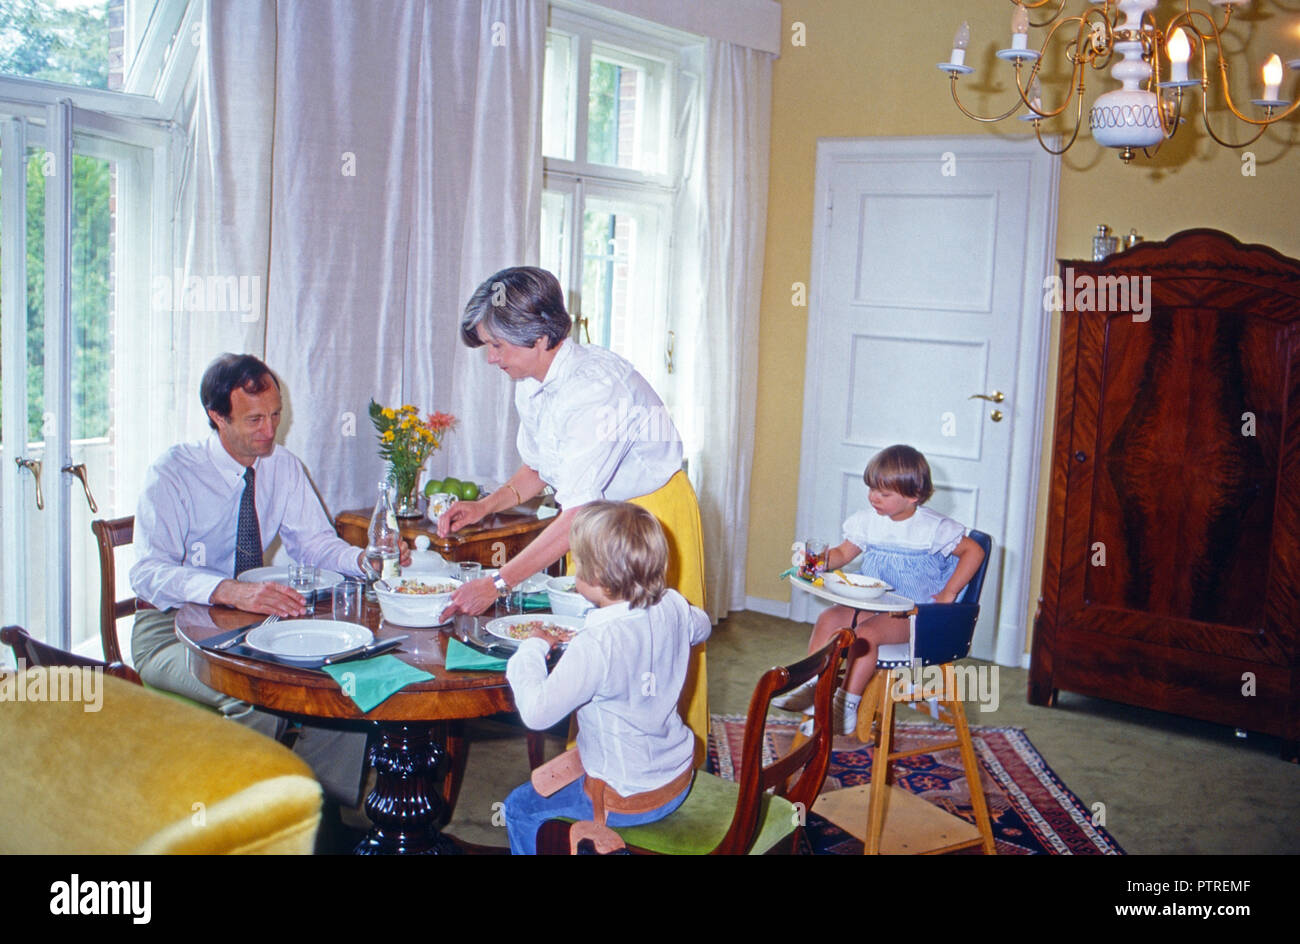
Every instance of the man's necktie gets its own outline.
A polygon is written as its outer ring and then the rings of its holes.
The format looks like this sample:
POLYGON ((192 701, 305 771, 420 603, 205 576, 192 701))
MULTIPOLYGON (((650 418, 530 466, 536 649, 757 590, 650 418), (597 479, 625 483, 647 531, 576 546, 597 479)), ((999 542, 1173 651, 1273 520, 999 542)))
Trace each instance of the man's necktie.
POLYGON ((246 470, 244 477, 246 483, 241 500, 237 526, 235 562, 234 576, 238 577, 242 573, 250 569, 263 566, 263 552, 259 526, 255 505, 255 471, 250 465, 246 470))

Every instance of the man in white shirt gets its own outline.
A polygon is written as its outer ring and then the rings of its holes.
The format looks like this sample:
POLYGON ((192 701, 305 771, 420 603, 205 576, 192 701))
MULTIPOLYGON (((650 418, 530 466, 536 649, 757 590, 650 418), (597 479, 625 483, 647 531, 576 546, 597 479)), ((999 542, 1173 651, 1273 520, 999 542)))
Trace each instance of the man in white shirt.
MULTIPOLYGON (((283 584, 237 581, 240 572, 262 566, 264 550, 279 534, 289 555, 297 562, 352 575, 363 575, 363 552, 338 538, 299 460, 274 440, 282 411, 278 381, 264 363, 249 355, 223 354, 206 369, 199 393, 213 432, 206 441, 174 446, 152 465, 139 503, 133 533, 138 562, 130 570, 131 587, 142 602, 133 630, 132 651, 136 669, 148 685, 184 695, 273 737, 280 721, 202 684, 187 668, 184 648, 174 632, 175 609, 186 603, 220 604, 252 612, 291 617, 305 613, 303 598, 283 584)), ((364 744, 352 743, 342 796, 356 793, 364 744)))

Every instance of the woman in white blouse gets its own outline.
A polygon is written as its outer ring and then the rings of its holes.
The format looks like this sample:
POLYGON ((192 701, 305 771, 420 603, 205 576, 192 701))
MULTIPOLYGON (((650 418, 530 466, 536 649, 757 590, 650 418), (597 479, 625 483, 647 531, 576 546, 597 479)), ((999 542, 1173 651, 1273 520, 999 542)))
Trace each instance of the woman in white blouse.
MULTIPOLYGON (((467 303, 461 326, 463 342, 472 347, 486 346, 488 362, 500 367, 516 383, 515 400, 520 419, 517 447, 524 464, 502 488, 476 501, 457 502, 438 519, 438 532, 443 536, 538 495, 546 484, 553 486, 561 512, 529 546, 501 568, 496 578, 473 581, 458 588, 443 616, 483 613, 514 585, 562 558, 569 549, 569 526, 577 507, 597 499, 632 501, 656 514, 670 539, 669 584, 694 605, 703 608, 703 556, 696 497, 683 471, 681 439, 660 398, 628 361, 603 347, 576 344, 569 336, 572 325, 559 283, 551 273, 535 267, 503 269, 482 283, 467 303)), ((699 734, 708 726, 702 685, 689 685, 682 707, 696 689, 686 721, 699 734)), ((695 668, 703 679, 702 651, 695 668)))

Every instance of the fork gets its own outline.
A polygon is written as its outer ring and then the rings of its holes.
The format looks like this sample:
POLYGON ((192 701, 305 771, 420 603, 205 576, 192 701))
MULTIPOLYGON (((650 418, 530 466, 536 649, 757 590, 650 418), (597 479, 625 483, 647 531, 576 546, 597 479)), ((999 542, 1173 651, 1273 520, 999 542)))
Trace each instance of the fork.
POLYGON ((230 639, 213 647, 219 650, 227 650, 242 642, 252 629, 268 626, 276 622, 281 618, 276 614, 272 614, 265 619, 262 623, 255 626, 249 626, 230 639))

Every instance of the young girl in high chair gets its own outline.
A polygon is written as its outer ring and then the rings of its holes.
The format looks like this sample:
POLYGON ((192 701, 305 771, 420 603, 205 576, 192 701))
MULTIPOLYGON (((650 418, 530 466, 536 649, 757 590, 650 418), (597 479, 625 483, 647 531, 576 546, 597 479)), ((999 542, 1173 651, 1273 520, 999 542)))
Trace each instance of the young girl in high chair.
MULTIPOLYGON (((953 603, 977 571, 984 557, 983 549, 967 535, 967 529, 954 520, 923 506, 934 492, 929 465, 922 453, 906 445, 893 445, 872 457, 863 474, 872 510, 854 513, 843 523, 843 543, 827 552, 825 570, 841 569, 862 554, 860 573, 886 581, 900 594, 919 603, 953 603)), ((875 671, 879 645, 909 641, 909 620, 885 612, 869 616, 864 613, 859 619, 844 686, 836 692, 834 703, 835 734, 850 734, 856 729, 858 708, 862 694, 875 671)), ((808 653, 818 652, 838 629, 852 625, 853 609, 836 604, 821 614, 811 634, 808 653)), ((775 706, 794 711, 810 710, 816 679, 772 701, 775 706)))

